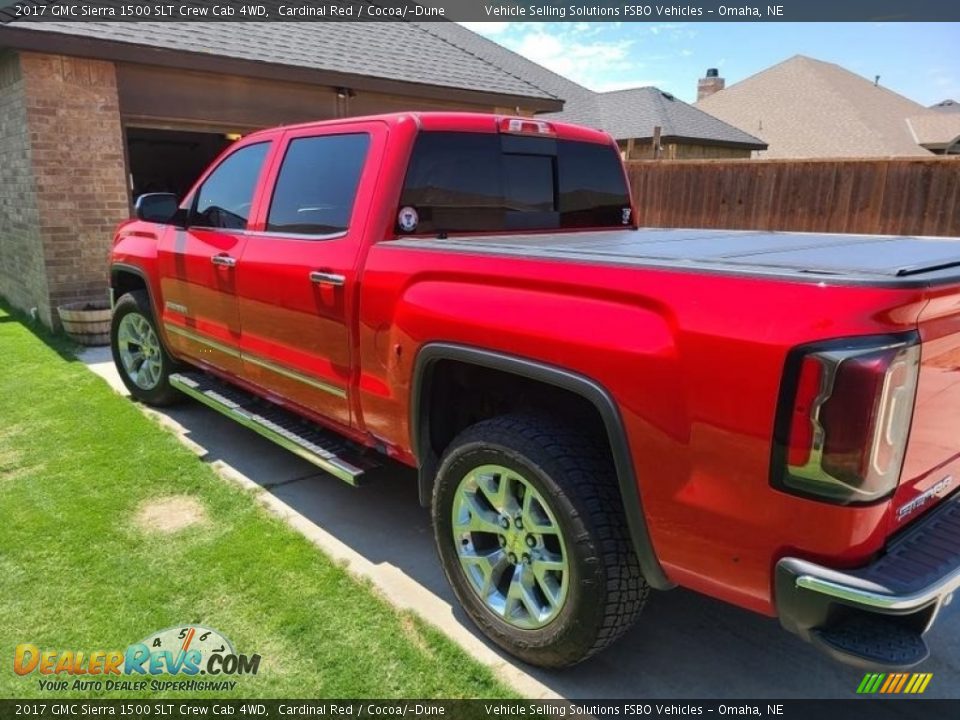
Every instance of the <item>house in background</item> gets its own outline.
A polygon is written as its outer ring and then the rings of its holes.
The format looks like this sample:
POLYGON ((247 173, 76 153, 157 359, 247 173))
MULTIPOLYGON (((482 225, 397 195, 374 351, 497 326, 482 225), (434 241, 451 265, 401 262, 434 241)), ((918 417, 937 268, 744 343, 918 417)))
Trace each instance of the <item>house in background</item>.
POLYGON ((611 134, 617 140, 625 159, 633 160, 658 158, 672 160, 721 158, 725 159, 750 158, 753 152, 765 150, 766 143, 751 135, 655 87, 642 87, 602 93, 591 93, 590 97, 566 103, 563 111, 545 116, 599 128, 611 134))
POLYGON ((935 154, 960 154, 960 114, 925 107, 880 85, 879 80, 871 81, 833 64, 798 55, 726 88, 720 83, 697 101, 698 108, 765 141, 770 146, 756 155, 765 158, 928 157, 935 154))
POLYGON ((544 118, 585 125, 609 132, 618 142, 626 159, 652 159, 750 158, 752 152, 765 149, 765 143, 752 135, 710 115, 654 87, 643 87, 611 92, 595 92, 541 66, 455 23, 433 23, 431 29, 439 36, 498 67, 503 68, 564 100, 563 111, 543 113, 544 118), (655 128, 660 128, 658 143, 654 145, 655 128))

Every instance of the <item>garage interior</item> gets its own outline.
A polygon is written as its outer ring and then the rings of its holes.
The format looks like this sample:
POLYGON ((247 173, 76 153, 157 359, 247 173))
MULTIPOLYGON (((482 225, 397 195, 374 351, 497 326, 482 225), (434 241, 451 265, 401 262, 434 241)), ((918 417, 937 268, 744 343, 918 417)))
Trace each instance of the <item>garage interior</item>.
POLYGON ((240 134, 182 131, 134 127, 126 127, 126 143, 131 199, 135 201, 142 193, 169 192, 182 199, 202 172, 232 142, 238 138, 240 134))

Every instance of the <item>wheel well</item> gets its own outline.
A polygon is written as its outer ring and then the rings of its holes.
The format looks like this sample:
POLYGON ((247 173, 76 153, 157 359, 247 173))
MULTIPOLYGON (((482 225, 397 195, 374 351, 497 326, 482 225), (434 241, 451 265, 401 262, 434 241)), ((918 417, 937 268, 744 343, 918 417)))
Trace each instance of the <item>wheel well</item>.
POLYGON ((139 290, 148 291, 147 284, 143 277, 133 272, 125 270, 113 270, 111 280, 111 285, 114 291, 114 297, 118 299, 127 293, 139 290))
POLYGON ((431 369, 428 395, 420 407, 428 413, 429 423, 427 436, 421 440, 421 446, 427 443, 431 454, 439 458, 449 444, 461 431, 482 420, 511 413, 524 412, 548 415, 608 445, 603 419, 595 406, 587 399, 569 390, 538 380, 487 367, 454 360, 438 360, 431 369))
POLYGON ((524 412, 543 413, 566 422, 589 437, 595 438, 597 445, 609 452, 615 466, 620 495, 635 551, 646 581, 655 589, 666 590, 676 586, 664 572, 650 538, 624 427, 617 407, 611 395, 600 385, 588 378, 556 367, 480 349, 436 342, 420 349, 414 371, 410 407, 411 413, 412 445, 419 464, 419 492, 421 504, 430 506, 441 454, 460 431, 479 421, 508 413, 524 412))

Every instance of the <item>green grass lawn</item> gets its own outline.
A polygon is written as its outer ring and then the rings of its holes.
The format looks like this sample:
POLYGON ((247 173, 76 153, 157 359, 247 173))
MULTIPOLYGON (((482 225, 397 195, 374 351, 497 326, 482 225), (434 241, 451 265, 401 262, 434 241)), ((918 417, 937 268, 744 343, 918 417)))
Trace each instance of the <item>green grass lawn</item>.
POLYGON ((361 698, 424 697, 512 697, 510 692, 443 635, 410 615, 400 613, 322 554, 304 538, 267 513, 249 493, 227 483, 128 400, 119 396, 75 359, 64 341, 30 330, 21 319, 0 308, 0 697, 123 697, 133 693, 84 691, 51 694, 40 690, 38 680, 56 677, 13 673, 14 647, 22 642, 60 651, 123 650, 161 628, 194 623, 215 628, 232 640, 238 652, 263 656, 258 675, 239 678, 235 692, 169 692, 166 696, 361 698), (142 504, 171 496, 187 496, 203 506, 205 521, 171 534, 145 529, 136 519, 142 504))

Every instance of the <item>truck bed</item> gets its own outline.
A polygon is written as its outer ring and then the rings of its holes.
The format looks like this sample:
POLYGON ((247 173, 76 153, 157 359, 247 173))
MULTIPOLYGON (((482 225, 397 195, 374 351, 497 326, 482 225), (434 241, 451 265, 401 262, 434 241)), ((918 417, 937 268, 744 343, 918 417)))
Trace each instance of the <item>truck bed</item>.
POLYGON ((405 238, 392 242, 394 246, 440 249, 474 254, 479 253, 600 264, 639 266, 748 275, 773 276, 797 281, 865 284, 877 286, 915 287, 960 282, 960 239, 952 238, 690 229, 651 229, 620 230, 440 238, 405 238))

